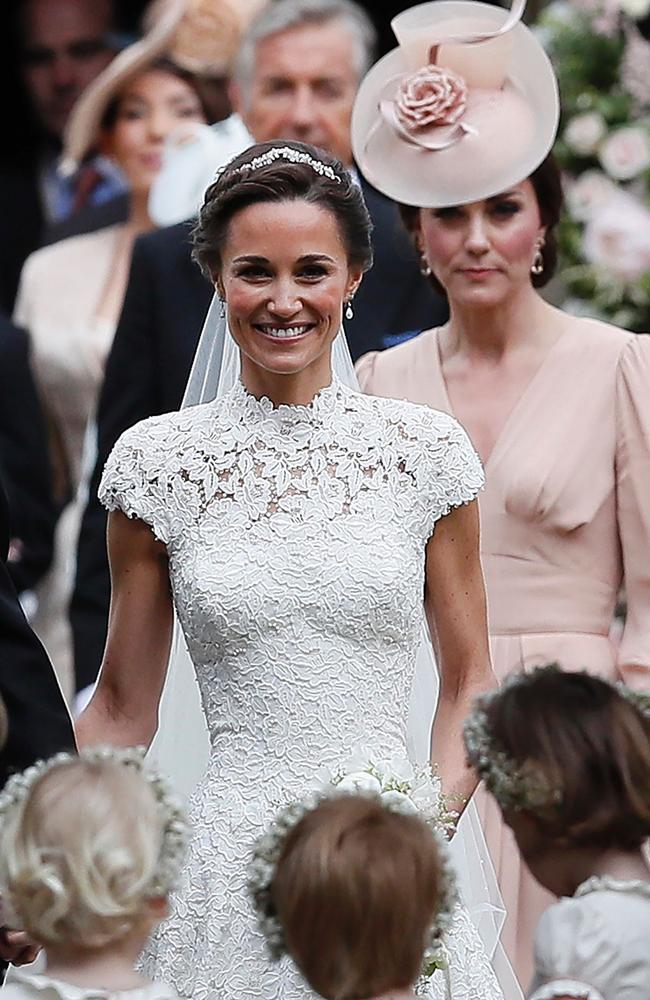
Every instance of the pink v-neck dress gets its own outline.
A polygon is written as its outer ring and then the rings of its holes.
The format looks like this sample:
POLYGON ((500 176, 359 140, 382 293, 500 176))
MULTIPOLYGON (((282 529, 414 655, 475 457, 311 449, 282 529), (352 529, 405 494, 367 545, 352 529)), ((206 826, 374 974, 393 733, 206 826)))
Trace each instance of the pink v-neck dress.
MULTIPOLYGON (((650 336, 632 334, 592 321, 576 321, 556 342, 511 413, 485 466, 486 488, 480 498, 483 565, 487 588, 493 664, 498 677, 556 659, 567 669, 588 669, 609 678, 622 677, 633 686, 650 689, 650 336), (614 645, 609 634, 622 581, 627 595, 627 620, 620 644, 614 645)), ((508 913, 502 939, 524 987, 532 974, 532 941, 537 921, 551 899, 524 870, 511 834, 503 825, 496 805, 479 791, 477 801, 508 913)), ((362 388, 368 393, 412 400, 452 413, 442 371, 435 329, 383 352, 366 355, 356 366, 362 388)))

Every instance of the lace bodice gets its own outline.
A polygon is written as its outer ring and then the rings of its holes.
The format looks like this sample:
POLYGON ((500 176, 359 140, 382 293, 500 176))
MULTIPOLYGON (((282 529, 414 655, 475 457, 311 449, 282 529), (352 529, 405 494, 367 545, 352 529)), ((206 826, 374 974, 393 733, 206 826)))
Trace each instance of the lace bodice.
MULTIPOLYGON (((218 401, 143 421, 122 435, 107 463, 99 493, 104 504, 146 521, 167 548, 174 600, 196 670, 213 750, 207 776, 194 798, 192 820, 197 833, 173 920, 162 930, 146 967, 148 974, 171 978, 182 997, 296 1000, 305 992, 287 966, 269 971, 244 890, 244 869, 248 846, 279 804, 304 793, 323 771, 340 764, 359 745, 386 755, 405 752, 409 694, 422 621, 425 551, 436 522, 454 506, 473 500, 484 481, 481 466, 462 428, 453 418, 422 406, 361 395, 334 381, 305 406, 279 406, 250 396, 240 383, 218 401)), ((466 996, 493 998, 490 975, 477 958, 477 937, 469 932, 455 951, 468 983, 466 996)))
POLYGON ((107 464, 99 493, 104 504, 145 520, 168 548, 173 595, 195 665, 212 739, 221 760, 241 761, 244 747, 250 764, 251 745, 303 781, 305 760, 320 761, 326 744, 335 755, 374 732, 394 748, 403 746, 408 689, 421 621, 425 545, 439 517, 475 496, 483 481, 481 466, 462 428, 451 417, 414 404, 362 396, 334 381, 307 406, 279 406, 249 395, 240 382, 222 400, 144 421, 122 435, 107 464))

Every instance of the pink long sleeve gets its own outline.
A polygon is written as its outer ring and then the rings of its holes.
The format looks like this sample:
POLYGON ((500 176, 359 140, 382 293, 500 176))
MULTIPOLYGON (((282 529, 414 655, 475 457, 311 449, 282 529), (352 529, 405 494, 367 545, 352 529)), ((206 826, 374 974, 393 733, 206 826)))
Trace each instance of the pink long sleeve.
POLYGON ((617 475, 617 515, 622 550, 627 601, 627 618, 618 657, 618 665, 625 681, 636 689, 650 689, 650 335, 638 335, 623 351, 620 358, 616 389, 617 425, 616 471, 617 475))

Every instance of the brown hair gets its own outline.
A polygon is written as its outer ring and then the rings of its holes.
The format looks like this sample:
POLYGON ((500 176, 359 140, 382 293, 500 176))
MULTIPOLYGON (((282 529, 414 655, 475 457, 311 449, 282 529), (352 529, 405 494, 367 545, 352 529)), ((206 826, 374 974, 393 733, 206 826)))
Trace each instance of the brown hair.
POLYGON ((650 834, 650 720, 612 685, 590 674, 564 672, 554 663, 522 677, 495 696, 486 708, 488 729, 495 747, 502 749, 515 766, 533 771, 560 794, 558 804, 539 810, 531 809, 551 840, 575 846, 628 850, 637 849, 650 834))
POLYGON ((184 69, 165 56, 161 56, 151 63, 141 68, 121 86, 119 90, 110 101, 102 117, 100 129, 110 129, 114 126, 118 116, 119 107, 122 100, 125 86, 133 80, 154 71, 164 72, 186 83, 195 93, 201 105, 202 111, 207 123, 210 123, 213 119, 211 107, 201 78, 184 69))
MULTIPOLYGON (((563 205, 563 196, 561 174, 554 156, 551 152, 529 177, 535 193, 540 213, 541 222, 546 228, 545 241, 541 251, 544 266, 540 274, 531 274, 532 287, 539 288, 545 286, 550 280, 556 270, 558 255, 557 238, 555 228, 559 222, 563 205)), ((403 223, 413 238, 418 227, 420 209, 411 205, 398 204, 403 223)), ((439 293, 445 295, 446 291, 433 273, 428 279, 433 288, 439 293)))
POLYGON ((433 835, 421 818, 389 811, 376 800, 358 796, 345 796, 324 801, 289 833, 272 886, 272 899, 280 919, 288 951, 314 990, 329 1000, 370 997, 413 985, 420 971, 428 934, 439 906, 441 893, 441 863, 433 835))
POLYGON ((296 163, 280 158, 266 165, 246 169, 249 162, 278 146, 278 142, 264 142, 251 147, 231 161, 225 170, 208 189, 193 234, 194 245, 193 258, 198 262, 206 276, 213 279, 220 267, 222 250, 231 220, 240 211, 255 203, 301 200, 320 206, 334 215, 341 231, 349 262, 366 270, 372 265, 371 221, 359 187, 339 161, 324 151, 300 142, 288 141, 281 144, 309 156, 330 168, 338 179, 334 180, 305 163, 296 163))

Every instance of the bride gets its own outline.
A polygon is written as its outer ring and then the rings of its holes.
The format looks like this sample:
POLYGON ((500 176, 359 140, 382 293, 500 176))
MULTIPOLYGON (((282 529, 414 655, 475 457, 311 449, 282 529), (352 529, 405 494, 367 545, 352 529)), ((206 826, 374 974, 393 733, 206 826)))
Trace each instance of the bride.
MULTIPOLYGON (((371 259, 370 222, 357 184, 335 159, 302 143, 259 144, 234 159, 207 192, 195 234, 195 257, 214 283, 241 360, 241 378, 217 400, 143 421, 121 436, 106 466, 99 494, 110 511, 108 539, 113 591, 107 647, 96 693, 78 723, 79 743, 150 744, 156 729, 176 610, 194 663, 211 744, 209 763, 191 801, 195 838, 173 912, 146 958, 147 971, 174 984, 180 996, 197 1000, 301 1000, 308 992, 288 963, 267 967, 263 943, 245 893, 245 863, 250 845, 281 802, 301 796, 323 769, 331 772, 358 746, 383 758, 405 754, 409 695, 421 632, 423 602, 440 669, 440 688, 431 749, 446 794, 468 799, 475 786, 461 747, 461 725, 475 695, 494 684, 489 658, 476 496, 484 481, 481 466, 462 428, 451 417, 422 406, 363 395, 346 386, 332 370, 333 343, 371 259)), ((459 909, 449 943, 451 989, 436 972, 430 982, 430 996, 491 1000, 502 995, 467 913, 459 909)), ((181 758, 186 748, 177 735, 176 753, 181 758)))

